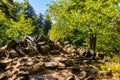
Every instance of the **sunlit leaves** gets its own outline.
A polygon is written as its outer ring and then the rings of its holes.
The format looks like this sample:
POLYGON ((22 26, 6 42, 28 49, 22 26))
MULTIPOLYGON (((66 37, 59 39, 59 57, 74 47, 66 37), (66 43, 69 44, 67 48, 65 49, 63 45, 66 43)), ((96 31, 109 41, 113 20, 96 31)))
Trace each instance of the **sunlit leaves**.
POLYGON ((4 12, 4 7, 2 8, 0 8, 0 43, 7 40, 11 39, 22 38, 26 35, 29 35, 33 33, 35 26, 33 26, 33 22, 30 18, 26 19, 25 20, 24 7, 20 4, 24 4, 22 3, 14 2, 14 4, 11 4, 7 1, 9 0, 4 1, 6 0, 3 0, 6 6, 10 6, 6 8, 8 9, 5 10, 8 10, 4 12), (8 13, 5 12, 9 12, 9 16, 8 14, 7 16, 8 13))
POLYGON ((29 19, 25 20, 25 19, 22 15, 19 22, 16 22, 12 21, 11 24, 13 25, 9 26, 9 28, 7 30, 8 38, 23 38, 24 36, 32 33, 34 29, 34 26, 30 25, 33 24, 30 22, 33 22, 29 19))
MULTIPOLYGON (((79 38, 79 37, 84 36, 85 39, 83 40, 88 40, 85 42, 89 43, 89 34, 88 30, 91 29, 92 29, 94 33, 97 33, 97 48, 100 49, 110 50, 114 48, 117 48, 118 46, 117 44, 119 40, 119 35, 116 31, 120 30, 120 29, 116 28, 118 27, 117 25, 120 23, 118 23, 120 19, 120 15, 119 10, 120 10, 118 6, 118 2, 120 2, 120 0, 57 0, 59 1, 55 2, 49 6, 49 10, 48 11, 55 21, 56 22, 52 27, 52 28, 49 33, 50 38, 53 40, 54 40, 57 38, 65 38, 69 36, 73 42, 74 44, 76 40, 77 42, 79 38), (117 37, 115 41, 112 37, 112 35, 116 35, 117 37), (73 33, 76 28, 79 31, 75 34, 73 33), (117 27, 115 28, 119 30, 114 30, 116 29, 112 26, 116 26, 114 25, 116 25, 117 27), (82 32, 81 34, 78 32, 82 32), (55 36, 56 35, 58 36, 55 36), (107 47, 108 46, 110 47, 107 47)), ((79 43, 78 44, 79 46, 79 43)))

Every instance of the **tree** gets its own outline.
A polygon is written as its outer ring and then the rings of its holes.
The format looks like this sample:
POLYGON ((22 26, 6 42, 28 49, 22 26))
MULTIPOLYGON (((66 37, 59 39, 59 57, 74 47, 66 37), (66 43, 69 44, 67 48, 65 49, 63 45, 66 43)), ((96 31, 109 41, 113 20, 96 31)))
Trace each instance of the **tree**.
POLYGON ((13 0, 0 0, 0 10, 4 13, 5 13, 8 18, 11 18, 15 20, 17 19, 12 15, 10 11, 12 11, 12 7, 14 6, 13 0))
POLYGON ((45 19, 44 20, 44 16, 41 12, 38 17, 38 22, 37 23, 39 27, 43 28, 45 19))
MULTIPOLYGON (((28 19, 28 18, 32 19, 32 25, 34 26, 34 30, 32 34, 33 35, 38 35, 43 34, 43 31, 41 27, 40 26, 41 22, 40 21, 40 15, 38 18, 33 8, 28 1, 29 0, 25 1, 25 3, 23 4, 27 5, 25 9, 24 10, 25 18, 28 19)), ((42 18, 41 17, 41 19, 42 19, 42 18)))
POLYGON ((24 17, 29 18, 30 18, 33 19, 34 21, 37 16, 33 8, 30 4, 29 2, 26 2, 27 7, 25 8, 24 12, 26 16, 24 17))
MULTIPOLYGON (((51 15, 55 21, 55 24, 53 24, 51 29, 49 33, 50 38, 53 40, 60 38, 64 40, 72 40, 70 41, 74 44, 80 45, 79 44, 85 45, 83 44, 86 43, 88 47, 88 45, 89 41, 91 32, 89 31, 91 28, 92 32, 92 33, 97 34, 97 50, 112 50, 115 48, 120 49, 118 45, 120 38, 119 33, 114 28, 114 24, 118 22, 119 22, 120 17, 119 19, 120 14, 119 11, 118 3, 120 0, 59 0, 55 2, 54 2, 50 5, 49 6, 49 11, 48 9, 49 15, 51 15), (117 36, 115 37, 117 38, 113 38, 113 35, 117 36), (79 42, 81 42, 82 43, 77 43, 79 42)), ((118 27, 117 25, 116 27, 118 27)))
POLYGON ((34 29, 34 26, 32 26, 32 21, 29 17, 29 19, 25 19, 24 15, 23 17, 22 15, 20 19, 18 22, 15 22, 11 20, 11 25, 7 27, 9 28, 6 30, 6 33, 8 36, 7 35, 8 39, 13 39, 17 38, 20 39, 24 37, 25 35, 29 35, 33 33, 34 29))
MULTIPOLYGON (((25 19, 24 8, 25 10, 25 5, 22 4, 24 3, 13 2, 13 4, 9 5, 8 3, 12 0, 8 1, 10 0, 3 0, 4 4, 10 7, 7 7, 7 11, 5 7, 5 10, 3 6, 3 8, 0 8, 0 43, 6 40, 20 38, 22 38, 26 35, 31 35, 34 31, 35 28, 32 23, 33 23, 32 19, 28 18, 29 19, 25 19), (10 13, 5 13, 8 12, 10 13), (17 5, 18 4, 20 5, 17 5)), ((1 6, 1 2, 0 4, 1 6)))
POLYGON ((47 35, 48 35, 48 31, 50 30, 52 22, 50 16, 48 15, 46 15, 44 28, 44 34, 47 35))
POLYGON ((36 17, 33 23, 34 27, 35 25, 35 31, 34 29, 33 35, 38 35, 43 34, 43 30, 44 22, 44 15, 40 13, 38 17, 36 17))

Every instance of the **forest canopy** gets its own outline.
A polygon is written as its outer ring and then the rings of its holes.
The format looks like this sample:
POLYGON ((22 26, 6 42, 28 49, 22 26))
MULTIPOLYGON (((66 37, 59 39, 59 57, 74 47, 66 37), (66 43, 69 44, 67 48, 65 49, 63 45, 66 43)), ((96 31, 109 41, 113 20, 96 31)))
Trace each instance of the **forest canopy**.
POLYGON ((93 33, 95 33, 97 36, 97 40, 96 47, 97 45, 97 50, 110 51, 108 50, 116 51, 120 50, 120 11, 120 7, 118 4, 120 1, 120 0, 56 0, 58 1, 54 2, 50 5, 49 4, 49 8, 48 12, 55 21, 55 24, 53 24, 51 29, 49 32, 50 39, 54 40, 58 38, 64 40, 62 41, 68 40, 72 42, 74 44, 80 46, 85 46, 89 47, 89 45, 87 45, 91 42, 89 41, 90 35, 88 34, 93 33), (92 31, 92 32, 90 31, 91 29, 92 31))
POLYGON ((14 0, 0 0, 0 43, 5 42, 8 40, 13 39, 20 39, 24 37, 25 35, 29 35, 34 36, 42 34, 46 34, 48 33, 48 29, 50 29, 51 23, 52 23, 50 17, 48 20, 49 15, 44 16, 44 15, 40 13, 41 14, 37 15, 36 14, 33 8, 29 2, 29 0, 25 0, 22 2, 18 2, 14 0), (43 31, 46 30, 46 32, 43 31))

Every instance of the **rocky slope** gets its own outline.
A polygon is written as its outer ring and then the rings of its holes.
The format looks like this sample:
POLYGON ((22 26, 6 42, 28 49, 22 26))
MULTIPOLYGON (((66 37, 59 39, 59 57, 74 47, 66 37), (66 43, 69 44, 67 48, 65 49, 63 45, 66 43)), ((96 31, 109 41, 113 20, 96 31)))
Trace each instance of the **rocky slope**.
POLYGON ((95 53, 94 51, 90 49, 77 47, 69 43, 68 41, 64 42, 64 43, 59 40, 57 40, 54 42, 50 40, 49 39, 49 38, 43 35, 41 35, 36 37, 24 36, 26 37, 22 40, 13 40, 9 41, 6 45, 0 48, 0 80, 101 80, 101 76, 103 76, 103 74, 99 65, 99 63, 105 64, 102 62, 103 56, 104 55, 95 53))

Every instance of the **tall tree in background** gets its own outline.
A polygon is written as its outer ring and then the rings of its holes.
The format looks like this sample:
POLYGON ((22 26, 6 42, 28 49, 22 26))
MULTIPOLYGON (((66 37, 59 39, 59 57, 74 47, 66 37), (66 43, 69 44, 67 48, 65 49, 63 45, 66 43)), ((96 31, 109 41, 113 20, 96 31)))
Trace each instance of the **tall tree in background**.
POLYGON ((35 20, 35 19, 37 16, 33 8, 28 1, 27 4, 26 2, 27 8, 23 11, 25 12, 25 16, 26 18, 30 18, 34 20, 35 20))
POLYGON ((39 24, 43 23, 39 21, 43 19, 39 17, 38 18, 33 8, 30 4, 29 2, 24 3, 27 5, 27 6, 24 11, 25 14, 25 18, 29 19, 28 18, 32 19, 33 22, 32 23, 33 27, 34 25, 34 30, 32 34, 33 35, 39 35, 43 33, 41 26, 40 28, 41 25, 39 24))
POLYGON ((39 35, 45 33, 43 32, 44 20, 44 15, 40 13, 38 16, 39 17, 37 17, 33 20, 33 24, 35 27, 35 31, 34 29, 33 35, 39 35))
POLYGON ((44 34, 47 35, 48 35, 48 31, 50 30, 52 22, 50 16, 48 15, 46 15, 44 28, 44 34))
POLYGON ((38 23, 37 23, 39 27, 43 28, 45 19, 44 20, 44 16, 41 12, 38 17, 38 23))
MULTIPOLYGON (((115 26, 113 25, 117 24, 118 21, 119 23, 119 16, 120 16, 118 4, 120 1, 120 0, 59 0, 55 2, 54 2, 49 6, 49 10, 48 11, 53 18, 54 18, 55 22, 55 24, 53 24, 51 29, 49 33, 50 38, 53 40, 60 38, 64 40, 68 40, 67 38, 69 37, 73 44, 80 45, 80 44, 84 45, 83 43, 85 42, 88 47, 90 36, 89 36, 91 33, 96 34, 97 34, 97 50, 112 50, 115 48, 117 48, 117 50, 120 50, 120 45, 119 47, 120 41, 120 36, 116 29, 114 29, 115 26), (92 31, 92 32, 90 31, 91 29, 92 31)), ((118 26, 115 27, 118 28, 118 26)))
POLYGON ((44 15, 41 13, 40 13, 37 19, 37 25, 38 27, 43 29, 43 33, 46 35, 48 35, 48 31, 50 30, 52 22, 50 16, 48 15, 44 15))

